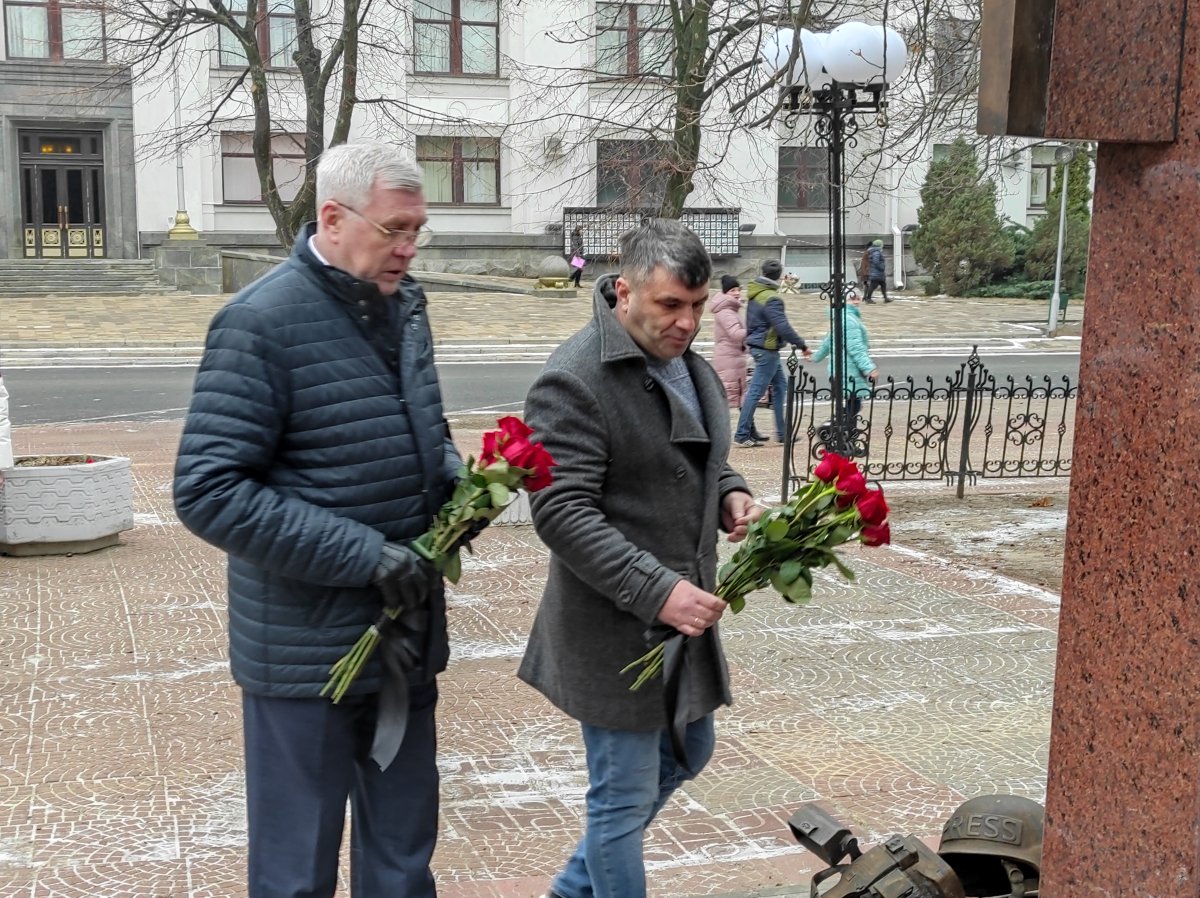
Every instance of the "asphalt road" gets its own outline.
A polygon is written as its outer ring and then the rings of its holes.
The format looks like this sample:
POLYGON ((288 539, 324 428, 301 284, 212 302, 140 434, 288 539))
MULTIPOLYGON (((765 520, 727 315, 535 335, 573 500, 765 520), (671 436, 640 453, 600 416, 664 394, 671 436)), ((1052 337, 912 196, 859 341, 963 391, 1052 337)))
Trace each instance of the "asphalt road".
MULTIPOLYGON (((11 416, 15 425, 175 419, 184 416, 195 374, 194 365, 177 366, 153 366, 5 368, 4 376, 11 398, 11 416)), ((540 361, 522 362, 443 362, 439 367, 448 414, 520 412, 526 392, 542 366, 540 361)), ((984 356, 983 361, 997 378, 1032 376, 1039 385, 1043 377, 1050 376, 1058 386, 1064 374, 1074 383, 1078 374, 1078 354, 1036 353, 984 356)), ((963 359, 939 355, 882 356, 878 360, 882 376, 902 380, 909 375, 920 383, 930 376, 938 386, 957 370, 963 359)), ((808 369, 824 376, 824 364, 808 369)))

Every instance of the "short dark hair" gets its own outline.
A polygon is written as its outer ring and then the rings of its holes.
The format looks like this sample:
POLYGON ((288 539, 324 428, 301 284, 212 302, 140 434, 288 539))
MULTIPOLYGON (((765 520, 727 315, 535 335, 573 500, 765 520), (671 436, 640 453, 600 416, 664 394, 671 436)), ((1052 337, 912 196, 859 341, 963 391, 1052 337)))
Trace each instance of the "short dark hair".
POLYGON ((641 224, 627 231, 618 238, 621 262, 620 273, 627 283, 640 284, 649 278, 655 269, 661 267, 691 290, 707 283, 712 277, 712 262, 701 240, 689 229, 678 221, 670 219, 648 219, 641 224))
POLYGON ((763 276, 771 280, 777 280, 782 276, 783 270, 782 263, 777 259, 766 259, 761 266, 761 272, 763 276))

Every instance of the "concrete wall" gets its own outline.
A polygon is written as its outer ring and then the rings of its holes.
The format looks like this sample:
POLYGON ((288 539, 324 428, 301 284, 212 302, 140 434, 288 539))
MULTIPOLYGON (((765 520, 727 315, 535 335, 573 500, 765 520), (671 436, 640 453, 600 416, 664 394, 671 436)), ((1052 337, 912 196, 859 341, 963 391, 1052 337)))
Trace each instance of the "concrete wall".
POLYGON ((152 248, 149 255, 154 261, 162 282, 186 292, 201 294, 216 294, 222 292, 223 276, 219 249, 202 238, 197 240, 177 240, 169 239, 152 248))

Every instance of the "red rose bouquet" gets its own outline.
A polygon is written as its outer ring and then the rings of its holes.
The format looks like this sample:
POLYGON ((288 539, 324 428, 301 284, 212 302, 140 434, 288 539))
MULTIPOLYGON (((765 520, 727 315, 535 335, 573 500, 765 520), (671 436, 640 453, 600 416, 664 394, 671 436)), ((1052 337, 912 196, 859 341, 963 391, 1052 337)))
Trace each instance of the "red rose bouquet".
MULTIPOLYGON (((748 529, 747 536, 729 562, 720 568, 715 595, 727 601, 732 612, 741 612, 747 593, 771 585, 790 603, 805 604, 811 599, 814 569, 832 565, 848 580, 854 580, 854 573, 834 550, 853 539, 871 547, 890 543, 888 507, 881 488, 869 489, 855 461, 833 454, 826 454, 813 471, 813 479, 784 505, 768 510, 748 529)), ((630 690, 636 690, 662 672, 666 648, 666 640, 624 668, 621 673, 641 668, 630 690)))
MULTIPOLYGON (((457 583, 461 575, 460 549, 464 546, 470 551, 469 540, 494 519, 516 498, 519 488, 533 493, 549 485, 554 460, 541 444, 528 441, 533 431, 518 418, 509 416, 497 420, 499 430, 484 433, 481 455, 477 463, 471 456, 460 470, 460 479, 451 497, 440 509, 431 527, 411 544, 412 549, 433 564, 452 583, 457 583)), ((329 680, 321 694, 330 694, 335 704, 343 697, 377 647, 381 629, 388 621, 382 618, 368 629, 350 651, 331 668, 329 680)), ((393 619, 398 612, 386 608, 383 614, 393 619)))

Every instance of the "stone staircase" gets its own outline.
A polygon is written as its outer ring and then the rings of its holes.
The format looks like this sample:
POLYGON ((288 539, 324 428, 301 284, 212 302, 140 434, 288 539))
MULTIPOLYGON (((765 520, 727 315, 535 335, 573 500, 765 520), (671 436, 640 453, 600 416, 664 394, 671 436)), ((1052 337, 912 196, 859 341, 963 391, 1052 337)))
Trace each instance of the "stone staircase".
POLYGON ((0 259, 0 297, 89 295, 94 296, 121 296, 177 293, 176 289, 161 283, 153 260, 120 259, 0 259))

